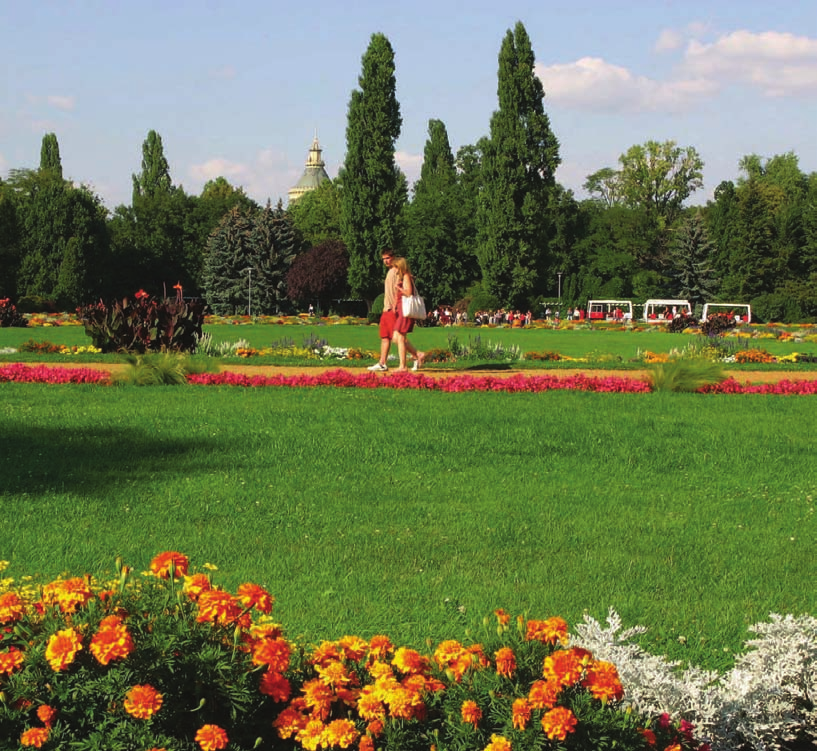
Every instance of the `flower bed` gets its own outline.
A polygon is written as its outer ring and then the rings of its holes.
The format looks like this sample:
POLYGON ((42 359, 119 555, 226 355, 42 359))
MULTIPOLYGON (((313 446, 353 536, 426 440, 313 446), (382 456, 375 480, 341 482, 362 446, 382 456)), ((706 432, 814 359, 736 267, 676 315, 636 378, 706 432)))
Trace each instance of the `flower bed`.
POLYGON ((331 749, 422 751, 432 747, 479 751, 531 751, 547 748, 598 748, 611 743, 620 749, 707 749, 694 738, 691 723, 670 721, 669 714, 652 718, 627 709, 617 667, 581 647, 570 646, 567 623, 559 617, 538 620, 520 616, 513 621, 502 609, 486 620, 482 643, 441 642, 431 655, 393 644, 387 636, 349 636, 316 645, 292 642, 270 617, 274 597, 264 588, 248 581, 232 593, 220 588, 207 572, 191 573, 187 556, 171 550, 157 555, 141 577, 120 563, 111 581, 99 581, 89 576, 58 579, 39 588, 28 584, 14 589, 6 579, 0 593, 0 736, 37 748, 104 748, 200 750, 295 747, 307 751, 331 749))

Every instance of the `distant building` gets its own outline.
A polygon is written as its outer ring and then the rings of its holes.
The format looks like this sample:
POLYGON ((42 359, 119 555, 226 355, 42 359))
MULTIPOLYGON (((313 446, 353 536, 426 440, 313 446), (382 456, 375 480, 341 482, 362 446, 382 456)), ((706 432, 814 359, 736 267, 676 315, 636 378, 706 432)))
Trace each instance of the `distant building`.
POLYGON ((295 202, 304 194, 317 188, 321 183, 330 179, 325 169, 325 163, 321 157, 322 151, 319 145, 317 136, 314 137, 307 159, 305 169, 303 174, 295 186, 288 191, 288 197, 289 203, 295 202))

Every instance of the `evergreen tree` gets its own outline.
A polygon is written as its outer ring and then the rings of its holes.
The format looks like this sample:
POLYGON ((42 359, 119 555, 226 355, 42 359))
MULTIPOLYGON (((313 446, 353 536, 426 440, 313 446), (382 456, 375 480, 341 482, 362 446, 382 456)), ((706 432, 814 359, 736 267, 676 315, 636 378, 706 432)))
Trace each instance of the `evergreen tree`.
POLYGON ((362 58, 362 72, 358 80, 360 88, 353 90, 349 103, 346 136, 347 153, 339 177, 341 188, 341 232, 350 255, 349 282, 352 295, 360 295, 370 306, 382 286, 381 250, 386 247, 400 247, 398 220, 406 199, 405 185, 394 159, 395 144, 400 132, 402 120, 396 94, 394 54, 390 43, 384 34, 372 34, 369 46, 362 58))
POLYGON ((254 223, 250 243, 252 256, 251 263, 253 267, 253 296, 259 313, 264 314, 279 313, 282 305, 287 305, 286 286, 286 275, 301 246, 297 233, 290 218, 279 203, 273 210, 268 202, 267 207, 253 215, 254 223))
POLYGON ((57 138, 54 133, 47 133, 42 140, 39 172, 49 174, 60 180, 63 178, 63 172, 57 138))
POLYGON ((142 147, 142 168, 139 175, 133 175, 133 201, 135 205, 140 197, 154 197, 160 194, 167 194, 173 189, 169 171, 169 165, 164 154, 161 136, 153 130, 150 130, 142 147))
POLYGON ((247 310, 251 292, 252 257, 252 246, 253 212, 236 206, 228 212, 209 238, 206 251, 203 281, 206 299, 214 313, 221 315, 235 314, 239 310, 247 310))
POLYGON ((0 298, 8 298, 17 299, 17 275, 19 267, 21 251, 20 244, 20 225, 18 214, 17 196, 10 186, 0 179, 0 298))
POLYGON ((483 189, 478 212, 477 252, 482 271, 484 288, 510 307, 525 307, 535 287, 541 271, 549 263, 545 255, 551 230, 547 209, 555 183, 555 171, 559 163, 558 144, 543 108, 544 90, 534 71, 535 58, 526 30, 520 21, 504 38, 499 55, 498 90, 499 108, 491 118, 490 137, 481 141, 482 159, 481 175, 483 189))
POLYGON ((676 231, 669 248, 669 258, 674 286, 673 295, 690 301, 694 307, 714 300, 717 289, 717 284, 713 268, 713 259, 715 247, 708 236, 701 211, 698 210, 684 221, 676 231))

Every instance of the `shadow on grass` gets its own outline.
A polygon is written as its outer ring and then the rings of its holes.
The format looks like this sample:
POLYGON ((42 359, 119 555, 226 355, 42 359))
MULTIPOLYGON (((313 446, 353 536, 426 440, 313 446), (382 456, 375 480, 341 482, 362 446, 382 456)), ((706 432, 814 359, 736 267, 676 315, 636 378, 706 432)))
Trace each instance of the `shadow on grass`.
POLYGON ((28 427, 18 424, 0 423, 0 493, 26 493, 48 491, 94 494, 109 493, 117 483, 127 480, 132 482, 165 474, 178 474, 206 464, 213 467, 212 457, 220 452, 217 447, 202 444, 201 439, 164 438, 143 430, 111 426, 87 428, 75 432, 41 427, 28 427))

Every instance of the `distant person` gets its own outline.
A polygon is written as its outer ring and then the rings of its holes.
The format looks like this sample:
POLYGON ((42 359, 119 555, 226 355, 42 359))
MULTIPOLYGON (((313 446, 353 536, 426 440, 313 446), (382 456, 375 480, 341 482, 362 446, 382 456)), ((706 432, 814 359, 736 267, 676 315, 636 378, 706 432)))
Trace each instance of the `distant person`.
POLYGON ((313 304, 310 303, 308 310, 308 314, 310 317, 314 316, 314 308, 313 304))
POLYGON ((382 252, 382 262, 388 270, 384 284, 384 294, 383 309, 379 324, 379 333, 381 342, 379 362, 367 368, 370 372, 384 372, 388 370, 387 361, 397 319, 397 297, 398 273, 394 266, 394 251, 386 247, 382 252))
POLYGON ((418 370, 423 366, 425 359, 425 352, 418 351, 408 340, 408 334, 414 329, 414 319, 407 318, 403 315, 402 304, 402 298, 411 296, 415 290, 414 281, 407 262, 404 257, 394 259, 393 266, 398 276, 396 308, 397 306, 397 316, 394 328, 393 337, 398 349, 399 366, 397 372, 406 371, 406 352, 411 352, 415 359, 413 370, 418 370))

